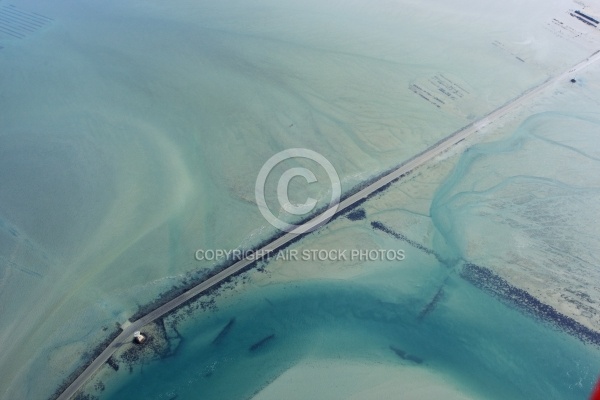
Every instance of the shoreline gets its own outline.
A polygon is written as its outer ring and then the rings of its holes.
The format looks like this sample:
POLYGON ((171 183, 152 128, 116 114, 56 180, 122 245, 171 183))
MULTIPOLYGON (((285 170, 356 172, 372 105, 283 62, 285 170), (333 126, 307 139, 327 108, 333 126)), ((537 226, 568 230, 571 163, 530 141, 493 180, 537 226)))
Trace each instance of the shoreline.
POLYGON ((495 273, 491 269, 471 263, 465 263, 460 272, 461 277, 479 289, 504 302, 531 315, 540 320, 550 324, 561 331, 575 337, 583 342, 595 345, 600 348, 600 332, 595 331, 578 322, 572 318, 563 314, 550 305, 544 303, 526 291, 513 285, 495 273))
MULTIPOLYGON (((472 263, 463 260, 463 264, 459 268, 459 276, 479 289, 498 299, 504 303, 556 328, 560 331, 576 338, 585 343, 591 344, 600 348, 600 332, 588 327, 572 318, 562 313, 551 305, 545 303, 525 290, 515 286, 489 268, 472 263)), ((378 220, 371 223, 373 229, 383 232, 429 255, 436 257, 440 263, 444 263, 440 256, 430 249, 394 231, 378 220)), ((428 306, 434 307, 436 302, 443 293, 443 289, 441 288, 428 306)), ((426 308, 421 313, 427 314, 430 310, 426 308)))

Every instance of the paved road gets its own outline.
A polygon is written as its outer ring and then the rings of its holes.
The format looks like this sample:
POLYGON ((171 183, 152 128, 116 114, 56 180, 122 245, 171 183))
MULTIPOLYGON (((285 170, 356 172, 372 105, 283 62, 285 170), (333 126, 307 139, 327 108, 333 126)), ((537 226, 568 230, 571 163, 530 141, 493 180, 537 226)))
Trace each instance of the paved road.
MULTIPOLYGON (((396 179, 420 166, 449 149, 456 144, 479 130, 505 115, 525 102, 536 96, 546 88, 554 83, 562 81, 568 81, 575 73, 600 59, 600 49, 587 59, 561 74, 544 82, 540 85, 529 90, 477 121, 465 127, 440 141, 391 172, 338 204, 337 214, 370 195, 396 179)), ((218 284, 251 264, 254 260, 248 258, 239 261, 216 275, 199 284, 124 328, 122 333, 106 348, 57 399, 66 400, 72 397, 95 372, 109 359, 112 354, 124 344, 132 342, 133 333, 149 323, 163 316, 197 295, 218 284)), ((325 211, 292 231, 266 245, 257 251, 263 254, 272 253, 298 236, 310 231, 327 222, 331 214, 330 209, 325 211)))

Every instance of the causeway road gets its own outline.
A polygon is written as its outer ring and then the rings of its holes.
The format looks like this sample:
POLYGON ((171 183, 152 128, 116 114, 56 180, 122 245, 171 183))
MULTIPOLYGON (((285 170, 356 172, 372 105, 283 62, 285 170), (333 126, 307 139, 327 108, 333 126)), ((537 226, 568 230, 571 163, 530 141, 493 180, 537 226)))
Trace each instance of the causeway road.
MULTIPOLYGON (((461 141, 507 114, 538 95, 549 86, 562 81, 568 82, 579 71, 600 59, 600 49, 583 61, 559 75, 548 79, 539 85, 525 92, 478 120, 453 133, 354 194, 343 200, 338 205, 324 211, 315 217, 257 250, 256 254, 270 254, 299 236, 311 231, 326 223, 333 214, 341 213, 349 207, 361 201, 395 180, 419 167, 446 151, 461 141)), ((111 342, 65 390, 57 400, 67 400, 74 396, 84 384, 121 346, 132 342, 134 332, 174 310, 186 302, 218 284, 242 270, 256 260, 252 257, 248 257, 237 262, 139 319, 124 327, 120 335, 111 342)))

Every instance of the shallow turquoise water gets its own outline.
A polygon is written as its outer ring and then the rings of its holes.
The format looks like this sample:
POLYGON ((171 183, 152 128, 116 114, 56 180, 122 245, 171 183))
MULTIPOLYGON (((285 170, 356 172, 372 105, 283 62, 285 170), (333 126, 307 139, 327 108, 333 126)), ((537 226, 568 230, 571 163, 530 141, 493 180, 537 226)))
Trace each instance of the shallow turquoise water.
MULTIPOLYGON (((563 257, 579 257, 575 262, 583 264, 593 273, 600 258, 595 254, 600 245, 595 217, 600 210, 600 143, 597 138, 600 131, 600 121, 597 113, 569 113, 552 111, 539 113, 527 118, 508 139, 474 146, 467 150, 452 173, 437 190, 431 206, 432 220, 440 234, 437 243, 441 251, 452 251, 455 258, 477 259, 483 262, 520 247, 527 251, 526 257, 536 257, 534 245, 543 250, 553 247, 563 257), (479 236, 484 238, 481 246, 475 251, 469 249, 469 243, 479 236), (521 235, 511 241, 509 236, 521 235)), ((570 107, 594 110, 600 103, 598 99, 588 97, 585 101, 570 107)))
MULTIPOLYGON (((485 398, 494 399, 584 399, 594 382, 596 371, 600 370, 600 352, 504 306, 451 273, 444 287, 445 294, 434 310, 420 321, 418 315, 423 299, 402 295, 401 284, 393 302, 388 292, 383 299, 377 286, 345 285, 333 282, 296 285, 279 285, 255 290, 242 294, 234 305, 199 319, 182 332, 183 340, 175 355, 158 362, 148 364, 108 390, 103 399, 166 399, 170 398, 199 399, 247 398, 304 356, 348 359, 357 358, 386 363, 403 362, 389 349, 390 344, 424 360, 424 366, 447 374, 463 386, 485 398), (237 319, 228 334, 218 345, 210 344, 231 318, 237 319), (257 351, 249 351, 251 345, 272 334, 277 335, 257 351)), ((391 276, 380 276, 385 281, 391 276)), ((446 267, 440 267, 441 275, 446 267)))
MULTIPOLYGON (((254 183, 259 169, 273 153, 296 146, 318 150, 334 164, 341 176, 344 190, 413 156, 441 138, 588 55, 591 45, 560 39, 546 26, 551 17, 565 18, 566 2, 488 5, 472 0, 418 2, 322 1, 307 2, 241 1, 139 1, 17 0, 17 8, 53 17, 52 23, 21 41, 0 36, 1 129, 0 149, 0 398, 46 398, 85 358, 85 352, 104 338, 104 329, 126 321, 138 307, 184 279, 185 275, 211 266, 192 259, 197 248, 247 248, 273 233, 254 203, 254 183), (440 76, 447 77, 470 94, 439 109, 412 92, 415 84, 434 90, 440 76)), ((348 326, 348 343, 361 335, 381 337, 374 348, 390 357, 388 323, 351 318, 349 314, 313 317, 310 306, 300 320, 297 340, 310 350, 316 345, 312 320, 330 343, 336 343, 339 326, 348 326)), ((370 288, 353 289, 333 287, 343 309, 351 310, 359 300, 372 305, 365 313, 379 312, 370 288)), ((267 380, 303 353, 278 348, 284 355, 254 373, 267 380)), ((305 287, 292 293, 296 302, 313 301, 330 289, 305 287)), ((465 254, 462 242, 443 249, 447 254, 465 254)), ((350 343, 335 354, 363 354, 350 343)), ((224 310, 214 329, 237 310, 224 310)), ((407 302, 399 322, 413 314, 407 302)), ((249 383, 239 393, 251 392, 257 385, 249 383)), ((282 327, 292 317, 282 311, 282 327)), ((410 300, 420 307, 427 296, 410 300)), ((202 350, 199 344, 189 348, 192 355, 202 350)))

